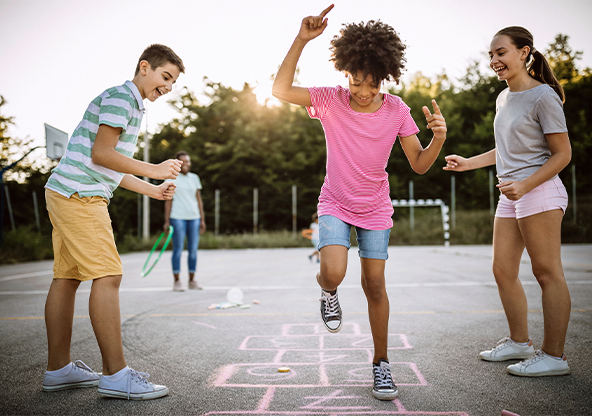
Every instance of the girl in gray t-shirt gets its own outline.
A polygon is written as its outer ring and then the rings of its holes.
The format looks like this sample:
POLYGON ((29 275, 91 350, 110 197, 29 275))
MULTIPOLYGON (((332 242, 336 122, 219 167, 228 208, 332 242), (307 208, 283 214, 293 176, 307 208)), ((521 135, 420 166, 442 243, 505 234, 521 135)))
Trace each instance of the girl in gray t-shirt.
POLYGON ((567 206, 567 193, 557 174, 571 161, 571 149, 562 106, 565 99, 563 90, 543 55, 534 49, 532 33, 521 27, 507 27, 496 34, 490 45, 490 66, 501 81, 507 81, 508 88, 501 92, 496 101, 496 115, 494 123, 495 149, 470 158, 453 155, 446 156, 445 170, 460 172, 496 164, 500 195, 493 231, 493 271, 511 334, 501 340, 495 348, 480 353, 480 358, 487 361, 525 360, 506 368, 510 374, 522 376, 548 376, 569 374, 570 370, 564 351, 564 347, 571 306, 570 296, 563 272, 560 253, 560 232, 563 215, 567 206), (545 331, 541 350, 535 350, 528 334, 526 296, 518 276, 520 261, 525 247, 531 259, 533 272, 541 287, 545 331))

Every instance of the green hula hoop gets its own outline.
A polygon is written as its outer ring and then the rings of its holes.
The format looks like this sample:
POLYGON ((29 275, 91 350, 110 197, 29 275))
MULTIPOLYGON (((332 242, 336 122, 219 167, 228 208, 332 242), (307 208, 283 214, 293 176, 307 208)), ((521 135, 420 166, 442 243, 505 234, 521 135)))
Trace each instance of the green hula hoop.
POLYGON ((152 270, 159 260, 162 255, 166 249, 172 238, 174 232, 174 228, 171 224, 168 228, 169 233, 167 238, 158 256, 154 262, 146 272, 146 268, 149 263, 151 257, 154 252, 158 246, 158 245, 166 233, 163 231, 155 243, 142 269, 141 273, 141 277, 146 277, 152 270))

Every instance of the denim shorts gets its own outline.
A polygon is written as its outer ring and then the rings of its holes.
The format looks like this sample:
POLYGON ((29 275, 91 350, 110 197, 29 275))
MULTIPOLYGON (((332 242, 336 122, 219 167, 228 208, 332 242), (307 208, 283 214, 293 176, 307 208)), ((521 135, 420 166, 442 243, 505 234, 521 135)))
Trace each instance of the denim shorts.
MULTIPOLYGON (((358 251, 360 257, 364 258, 388 260, 388 246, 390 233, 390 229, 382 230, 368 230, 355 226, 359 250, 358 251)), ((351 246, 350 241, 350 236, 352 225, 344 222, 336 217, 329 215, 323 215, 319 217, 319 243, 318 248, 319 250, 325 246, 330 245, 338 245, 345 246, 348 250, 351 246)))
POLYGON ((560 178, 558 177, 545 182, 524 195, 518 201, 509 200, 505 195, 501 194, 499 200, 495 216, 501 218, 514 218, 519 219, 540 213, 552 210, 560 209, 565 213, 568 203, 568 197, 567 192, 560 178))

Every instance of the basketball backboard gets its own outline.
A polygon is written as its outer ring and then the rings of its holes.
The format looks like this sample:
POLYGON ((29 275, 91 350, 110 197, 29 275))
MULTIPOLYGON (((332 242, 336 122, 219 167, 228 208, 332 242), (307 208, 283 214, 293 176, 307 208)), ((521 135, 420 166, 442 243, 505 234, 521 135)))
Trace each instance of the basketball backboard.
POLYGON ((68 135, 67 133, 49 125, 45 123, 46 147, 47 157, 53 160, 59 160, 65 153, 68 141, 68 135))

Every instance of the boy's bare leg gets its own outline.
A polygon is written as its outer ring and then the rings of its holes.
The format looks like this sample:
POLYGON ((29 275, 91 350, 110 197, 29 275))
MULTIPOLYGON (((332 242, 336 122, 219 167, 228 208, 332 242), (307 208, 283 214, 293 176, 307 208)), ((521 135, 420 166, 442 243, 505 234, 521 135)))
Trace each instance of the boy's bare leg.
POLYGON ((320 270, 317 276, 317 281, 323 290, 331 292, 336 289, 343 280, 345 276, 347 267, 348 251, 347 247, 339 245, 330 245, 322 248, 321 250, 323 254, 321 257, 320 270))
POLYGON ((124 357, 121 333, 121 322, 119 304, 119 288, 122 276, 118 275, 94 279, 89 300, 89 313, 94 332, 101 352, 103 363, 103 375, 112 375, 126 367, 126 362, 124 357))
POLYGON ((53 279, 48 294, 45 306, 45 319, 48 343, 48 358, 47 371, 54 371, 62 368, 71 362, 70 351, 76 291, 81 281, 69 279, 53 279))
POLYGON ((373 362, 377 363, 379 359, 384 359, 388 361, 387 349, 388 345, 389 302, 385 284, 385 277, 384 273, 386 260, 361 258, 361 268, 362 270, 361 281, 364 292, 367 298, 369 317, 374 346, 374 355, 373 362))

